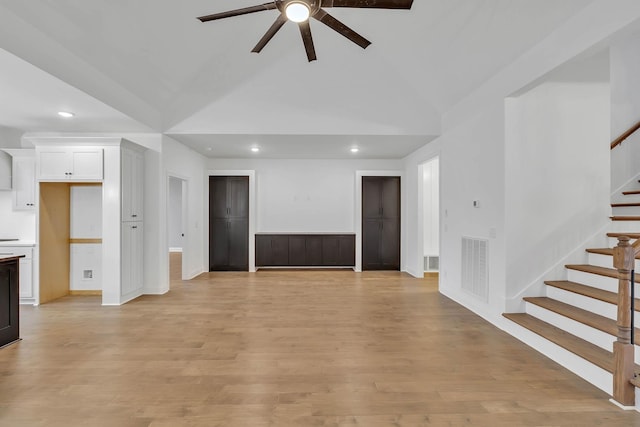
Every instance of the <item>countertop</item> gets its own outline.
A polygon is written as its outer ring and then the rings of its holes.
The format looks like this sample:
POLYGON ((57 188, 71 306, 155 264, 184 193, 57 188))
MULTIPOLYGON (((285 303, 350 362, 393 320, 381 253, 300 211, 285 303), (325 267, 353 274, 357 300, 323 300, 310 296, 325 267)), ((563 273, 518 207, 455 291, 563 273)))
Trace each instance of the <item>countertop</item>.
POLYGON ((0 255, 0 263, 16 260, 17 260, 26 256, 23 255, 3 255, 5 256, 0 255))
POLYGON ((36 245, 35 241, 23 240, 16 240, 14 241, 0 241, 0 247, 27 247, 31 246, 32 247, 36 245))
POLYGON ((329 236, 340 235, 354 235, 357 233, 351 232, 257 232, 256 235, 316 235, 321 236, 325 235, 329 236))

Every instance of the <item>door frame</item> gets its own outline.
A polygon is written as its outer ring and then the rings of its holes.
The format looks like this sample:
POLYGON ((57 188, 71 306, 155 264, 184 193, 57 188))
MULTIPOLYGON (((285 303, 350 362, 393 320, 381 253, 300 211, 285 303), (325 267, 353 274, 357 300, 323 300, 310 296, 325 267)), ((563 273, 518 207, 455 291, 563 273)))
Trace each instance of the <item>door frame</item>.
POLYGON ((356 247, 356 251, 355 272, 362 272, 362 177, 367 176, 388 176, 400 178, 400 205, 401 209, 400 228, 400 271, 405 271, 405 267, 403 263, 404 257, 404 243, 406 240, 404 237, 404 227, 406 210, 403 206, 405 198, 405 186, 404 171, 400 170, 357 170, 355 177, 355 205, 354 209, 355 215, 354 222, 356 239, 355 243, 356 247))
MULTIPOLYGON (((169 214, 168 214, 170 207, 170 178, 179 179, 182 183, 181 220, 184 233, 181 262, 182 265, 181 280, 189 280, 191 279, 188 268, 189 262, 190 252, 189 248, 190 238, 188 230, 189 202, 188 196, 189 190, 189 178, 185 176, 168 171, 166 179, 166 233, 167 237, 166 241, 167 265, 167 278, 170 278, 170 267, 168 239, 169 233, 169 214)), ((167 280, 170 284, 170 279, 167 280)))
MULTIPOLYGON (((249 178, 249 216, 248 267, 248 271, 252 273, 256 273, 255 260, 255 240, 256 226, 255 222, 256 214, 256 195, 255 170, 209 170, 207 173, 206 182, 207 194, 206 192, 207 201, 209 196, 209 176, 245 176, 249 178)), ((209 236, 209 202, 205 203, 205 228, 205 236, 209 236)), ((209 242, 207 238, 207 243, 205 246, 205 258, 208 263, 209 257, 209 242)))
MULTIPOLYGON (((439 220, 438 228, 439 227, 439 260, 441 266, 442 254, 443 226, 442 191, 442 182, 441 155, 439 150, 437 152, 418 163, 418 195, 417 200, 418 204, 417 221, 417 246, 419 250, 418 256, 419 260, 416 264, 422 266, 420 270, 423 274, 415 277, 424 277, 424 224, 425 220, 424 203, 424 166, 437 158, 439 162, 438 186, 439 220)), ((439 268, 438 280, 439 284, 442 276, 439 268)))

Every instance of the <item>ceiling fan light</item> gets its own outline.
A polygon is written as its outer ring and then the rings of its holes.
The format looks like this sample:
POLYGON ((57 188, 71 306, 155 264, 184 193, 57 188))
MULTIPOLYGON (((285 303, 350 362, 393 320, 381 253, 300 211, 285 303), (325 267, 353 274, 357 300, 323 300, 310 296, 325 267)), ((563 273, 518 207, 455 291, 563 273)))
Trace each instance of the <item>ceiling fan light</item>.
POLYGON ((292 2, 286 6, 285 12, 287 19, 293 22, 299 23, 304 22, 308 20, 310 15, 310 9, 306 4, 298 2, 292 2))

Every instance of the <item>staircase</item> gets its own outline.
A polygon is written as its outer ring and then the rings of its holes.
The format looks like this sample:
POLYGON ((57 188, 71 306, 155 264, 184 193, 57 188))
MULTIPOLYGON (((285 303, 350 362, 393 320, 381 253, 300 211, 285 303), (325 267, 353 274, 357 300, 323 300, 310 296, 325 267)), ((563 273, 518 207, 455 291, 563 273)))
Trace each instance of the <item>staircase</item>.
MULTIPOLYGON (((547 281, 544 296, 524 298, 525 306, 525 313, 504 313, 504 317, 549 342, 580 358, 595 369, 585 369, 593 372, 584 376, 588 380, 597 384, 590 376, 610 378, 609 384, 613 384, 615 361, 613 351, 613 343, 617 340, 618 328, 616 324, 618 299, 618 270, 613 268, 613 248, 618 242, 618 237, 627 236, 633 242, 640 238, 640 189, 622 192, 621 201, 612 204, 611 230, 607 235, 609 247, 587 249, 588 264, 566 265, 567 280, 547 281)), ((635 346, 635 367, 636 377, 630 382, 640 388, 640 347, 635 346)), ((640 299, 635 299, 636 326, 640 325, 640 299)), ((635 280, 635 294, 640 296, 640 271, 635 280)), ((640 328, 634 327, 633 332, 636 342, 640 344, 640 328)), ((552 357, 560 351, 552 350, 544 353, 552 357)), ((640 264, 640 254, 635 259, 635 270, 640 264)))

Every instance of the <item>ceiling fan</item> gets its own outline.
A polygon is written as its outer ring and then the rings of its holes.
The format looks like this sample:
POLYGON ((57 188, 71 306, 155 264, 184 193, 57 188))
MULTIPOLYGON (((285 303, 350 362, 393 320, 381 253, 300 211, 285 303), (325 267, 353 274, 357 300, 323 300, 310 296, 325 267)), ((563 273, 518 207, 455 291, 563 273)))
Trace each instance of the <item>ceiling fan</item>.
POLYGON ((279 9, 280 15, 251 52, 259 53, 288 20, 297 23, 299 27, 309 62, 316 60, 316 55, 309 22, 309 18, 313 18, 321 22, 350 40, 364 49, 372 43, 326 12, 324 8, 338 7, 349 8, 409 9, 410 9, 414 0, 275 0, 264 4, 198 17, 201 22, 205 22, 268 10, 279 9))

